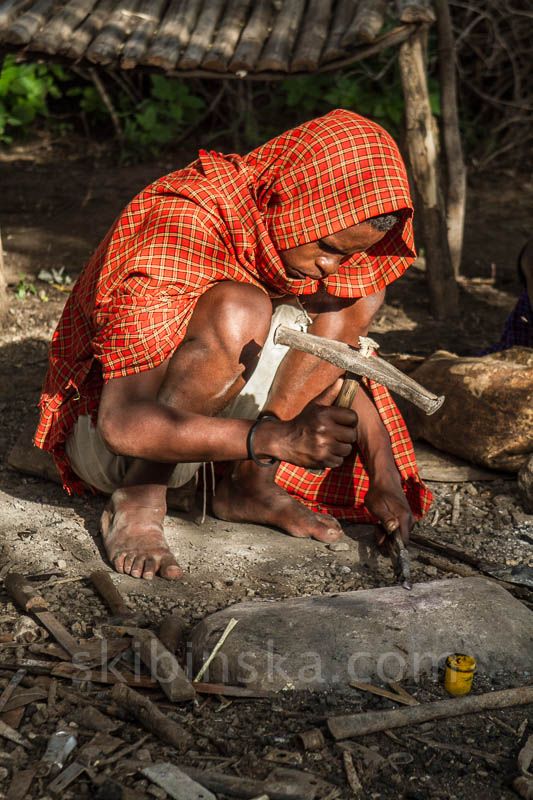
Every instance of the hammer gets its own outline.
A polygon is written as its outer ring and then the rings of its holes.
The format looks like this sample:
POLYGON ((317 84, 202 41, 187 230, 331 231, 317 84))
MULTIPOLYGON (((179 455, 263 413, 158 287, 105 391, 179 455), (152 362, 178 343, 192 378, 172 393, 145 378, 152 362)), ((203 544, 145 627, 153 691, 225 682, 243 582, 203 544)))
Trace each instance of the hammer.
MULTIPOLYGON (((361 381, 361 377, 366 377, 376 381, 409 400, 429 415, 435 413, 442 405, 445 398, 431 393, 415 381, 385 361, 373 354, 379 345, 368 337, 359 337, 359 350, 344 343, 302 332, 281 325, 275 330, 274 343, 294 348, 323 359, 346 371, 342 387, 335 403, 338 407, 348 408, 352 406, 361 381)), ((396 578, 405 589, 411 589, 410 566, 408 551, 403 542, 399 529, 390 532, 393 537, 392 554, 396 578)))

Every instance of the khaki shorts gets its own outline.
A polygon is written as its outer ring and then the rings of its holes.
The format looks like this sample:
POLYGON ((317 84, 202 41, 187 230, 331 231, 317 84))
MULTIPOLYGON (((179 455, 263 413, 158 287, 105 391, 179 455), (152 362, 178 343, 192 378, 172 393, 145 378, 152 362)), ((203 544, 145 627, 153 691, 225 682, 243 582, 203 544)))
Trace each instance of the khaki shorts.
MULTIPOLYGON (((85 483, 106 494, 110 494, 122 485, 126 473, 132 459, 128 457, 114 454, 106 446, 100 434, 89 416, 85 415, 79 417, 66 443, 66 453, 74 471, 85 483)), ((272 317, 270 331, 260 356, 257 367, 243 390, 223 411, 220 416, 241 419, 256 419, 266 402, 269 391, 278 368, 288 349, 284 346, 274 344, 273 339, 274 331, 278 325, 283 324, 297 330, 306 331, 310 320, 302 309, 283 303, 276 308, 272 317)), ((196 474, 202 463, 177 463, 169 482, 169 488, 176 488, 184 485, 196 474)))

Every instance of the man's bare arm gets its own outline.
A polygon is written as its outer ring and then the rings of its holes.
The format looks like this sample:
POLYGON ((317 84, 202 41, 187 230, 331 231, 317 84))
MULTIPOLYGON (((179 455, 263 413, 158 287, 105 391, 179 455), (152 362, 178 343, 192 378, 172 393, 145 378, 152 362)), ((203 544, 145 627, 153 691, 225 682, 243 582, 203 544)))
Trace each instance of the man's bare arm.
MULTIPOLYGON (((152 370, 108 381, 103 387, 98 418, 98 427, 108 447, 115 453, 152 461, 174 463, 181 462, 241 460, 247 458, 247 438, 252 424, 250 420, 230 419, 196 413, 159 401, 157 392, 168 363, 152 370)), ((303 466, 338 466, 350 451, 355 438, 355 415, 351 410, 329 407, 338 388, 324 392, 319 404, 312 402, 292 420, 284 421, 269 420, 262 423, 257 430, 254 443, 257 456, 261 458, 273 457, 303 466)))

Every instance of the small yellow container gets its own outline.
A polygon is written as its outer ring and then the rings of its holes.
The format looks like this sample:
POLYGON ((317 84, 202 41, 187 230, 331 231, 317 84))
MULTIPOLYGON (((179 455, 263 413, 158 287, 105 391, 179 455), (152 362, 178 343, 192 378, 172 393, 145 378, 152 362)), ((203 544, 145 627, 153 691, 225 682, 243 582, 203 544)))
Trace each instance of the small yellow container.
POLYGON ((450 695, 457 696, 465 695, 469 693, 472 687, 473 678, 476 670, 476 662, 474 658, 470 656, 462 654, 452 654, 446 658, 444 685, 446 690, 450 695))

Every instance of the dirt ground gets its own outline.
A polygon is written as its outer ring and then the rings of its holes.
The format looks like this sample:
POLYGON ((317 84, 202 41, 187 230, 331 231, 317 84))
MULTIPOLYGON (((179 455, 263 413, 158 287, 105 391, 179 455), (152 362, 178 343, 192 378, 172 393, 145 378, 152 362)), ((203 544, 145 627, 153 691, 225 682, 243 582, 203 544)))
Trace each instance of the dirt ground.
MULTIPOLYGON (((120 167, 70 151, 23 149, 1 157, 0 227, 13 294, 8 320, 0 334, 0 578, 13 569, 35 577, 51 608, 76 636, 91 636, 109 618, 109 611, 93 592, 86 575, 104 564, 96 530, 102 499, 69 497, 56 484, 16 473, 5 462, 27 416, 33 414, 46 364, 47 345, 63 306, 65 293, 35 278, 40 269, 63 268, 73 279, 121 207, 150 180, 186 162, 194 153, 185 151, 172 161, 120 167), (24 284, 29 292, 23 300, 14 294, 24 284)), ((347 528, 347 549, 336 552, 314 541, 296 540, 262 527, 227 524, 208 517, 202 525, 200 507, 191 513, 169 515, 168 536, 187 575, 177 586, 158 579, 149 584, 122 576, 115 581, 130 603, 154 625, 168 612, 179 611, 190 628, 207 614, 246 598, 274 599, 382 586, 393 583, 390 563, 375 553, 366 528, 347 528)), ((325 730, 325 721, 331 714, 392 707, 391 701, 353 690, 348 694, 285 694, 274 699, 226 702, 219 697, 209 697, 169 710, 194 736, 194 746, 181 756, 152 736, 147 737, 132 721, 117 720, 119 747, 133 745, 131 752, 93 771, 137 790, 139 797, 167 797, 138 773, 152 761, 168 760, 245 777, 264 778, 274 766, 292 766, 325 780, 317 798, 354 798, 347 782, 341 748, 327 736, 323 750, 303 752, 296 734, 313 726, 325 730)), ((384 354, 426 355, 441 347, 467 355, 496 340, 519 289, 514 266, 520 246, 530 234, 533 185, 504 174, 471 180, 461 290, 461 313, 457 320, 437 324, 429 315, 423 270, 414 267, 390 291, 373 333, 384 354)), ((413 800, 495 800, 516 797, 510 785, 517 772, 516 755, 533 729, 528 706, 377 734, 353 744, 351 752, 367 798, 409 798, 413 800)), ((469 556, 493 561, 505 567, 532 565, 533 519, 521 508, 513 475, 486 481, 430 484, 436 498, 432 510, 418 526, 419 533, 460 548, 469 556)), ((4 797, 13 776, 42 756, 49 736, 62 724, 76 732, 81 746, 95 734, 78 714, 79 702, 72 693, 72 683, 63 680, 56 700, 50 698, 50 677, 29 668, 22 685, 44 688, 43 696, 28 705, 17 730, 33 744, 30 750, 7 740, 0 752, 0 798, 4 797)), ((4 667, 19 658, 43 658, 8 641, 19 613, 5 593, 0 595, 0 694, 14 673, 4 667)), ((429 562, 422 551, 413 548, 413 580, 424 581, 456 574, 429 562)), ((85 773, 61 797, 127 797, 115 788, 97 789, 85 773)), ((421 702, 444 698, 441 675, 406 687, 421 702)), ((107 688, 94 684, 73 685, 97 708, 108 709, 107 688)), ((519 682, 517 675, 501 675, 496 678, 476 677, 476 691, 505 688, 519 682)), ((48 776, 36 777, 26 797, 47 798, 48 776)), ((14 711, 0 717, 15 726, 14 711)))

